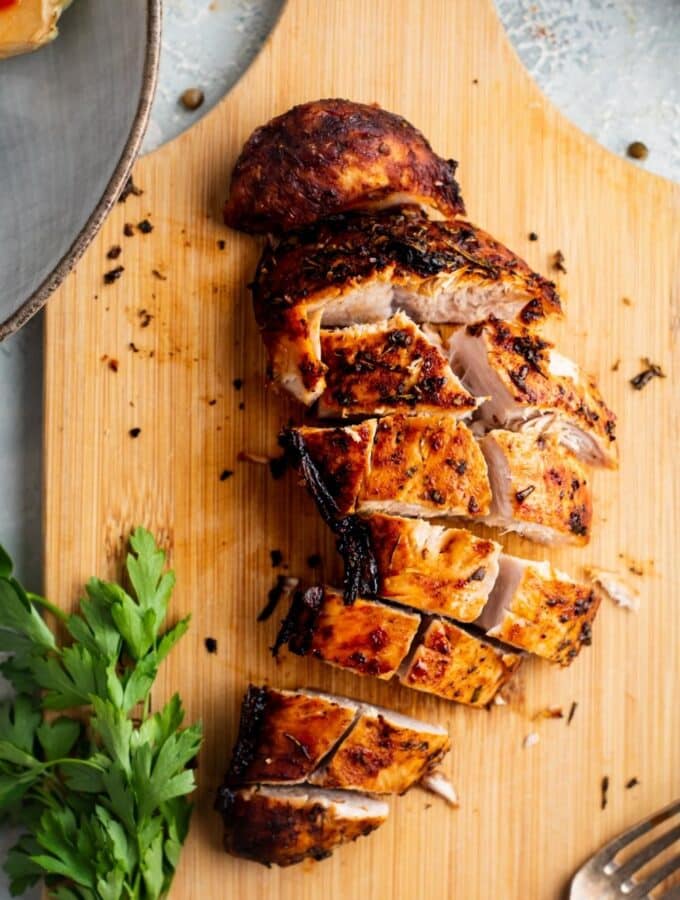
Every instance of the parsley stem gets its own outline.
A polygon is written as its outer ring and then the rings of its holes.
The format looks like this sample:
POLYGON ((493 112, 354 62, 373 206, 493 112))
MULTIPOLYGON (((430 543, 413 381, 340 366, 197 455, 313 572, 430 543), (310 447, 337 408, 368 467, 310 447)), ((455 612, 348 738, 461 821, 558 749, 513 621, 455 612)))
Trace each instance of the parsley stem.
POLYGON ((51 613, 63 623, 67 623, 69 616, 64 611, 39 595, 28 592, 27 595, 31 602, 44 608, 51 613))

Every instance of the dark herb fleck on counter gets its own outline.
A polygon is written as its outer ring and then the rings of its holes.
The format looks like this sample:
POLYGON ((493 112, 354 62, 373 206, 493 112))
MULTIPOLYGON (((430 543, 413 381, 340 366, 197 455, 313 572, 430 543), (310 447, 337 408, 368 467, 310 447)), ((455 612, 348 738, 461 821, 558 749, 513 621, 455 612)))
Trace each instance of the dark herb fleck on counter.
POLYGON ((538 239, 538 234, 533 231, 529 233, 528 238, 531 242, 539 240, 538 239))
POLYGON ((299 583, 299 579, 284 575, 278 575, 276 585, 269 591, 267 602, 257 617, 258 622, 266 621, 272 615, 283 598, 289 596, 297 587, 299 583))
POLYGON ((283 555, 280 549, 274 549, 270 551, 270 555, 272 567, 278 567, 282 565, 283 559, 283 555))
POLYGON ((134 226, 130 223, 125 223, 123 227, 123 232, 124 236, 129 237, 134 236, 134 226))
POLYGON ((124 271, 124 267, 122 265, 114 268, 115 269, 110 270, 104 274, 103 279, 105 284, 112 284, 120 278, 124 271))
POLYGON ((138 310, 138 314, 140 321, 140 327, 145 328, 149 326, 153 318, 153 317, 145 308, 138 310))
POLYGON ((666 376, 659 365, 651 362, 648 358, 643 358, 644 369, 630 380, 631 386, 636 390, 642 390, 654 377, 665 378, 666 376))
POLYGON ((285 455, 273 458, 269 460, 269 467, 271 475, 274 480, 279 480, 284 476, 288 468, 288 461, 285 455))
POLYGON ((617 359, 612 366, 611 369, 612 372, 616 372, 619 370, 621 361, 619 357, 617 359))
POLYGON ((134 439, 138 437, 139 436, 141 432, 141 428, 137 427, 133 427, 135 428, 130 429, 128 433, 129 433, 130 437, 134 439))
POLYGON ((206 649, 208 653, 213 654, 217 653, 218 645, 217 640, 212 637, 206 637, 204 640, 204 644, 206 649))
POLYGON ((148 219, 144 219, 138 223, 137 227, 139 231, 143 234, 150 234, 153 230, 153 226, 148 219))
POLYGON ((113 245, 108 251, 106 255, 108 259, 114 260, 118 258, 122 252, 122 248, 118 245, 113 245))
POLYGON ((233 380, 233 386, 235 390, 240 390, 243 386, 244 382, 242 378, 237 378, 233 380))
POLYGON ((218 240, 217 241, 217 245, 218 249, 223 250, 224 250, 226 246, 226 242, 224 239, 220 239, 218 240))
POLYGON ((625 786, 626 790, 627 790, 631 789, 640 784, 638 777, 633 777, 627 781, 625 786))
POLYGON ((605 775, 602 779, 601 784, 601 800, 600 807, 602 810, 606 809, 608 801, 609 777, 605 775))
POLYGON ((233 476, 233 474, 234 474, 232 470, 225 469, 221 472, 220 477, 220 481, 224 481, 233 476))
POLYGON ((565 274, 567 273, 565 265, 565 259, 564 255, 561 250, 558 249, 554 254, 552 260, 552 268, 565 274))
POLYGON ((132 176, 129 176, 119 196, 118 201, 120 203, 124 203, 130 195, 139 196, 143 195, 143 190, 134 184, 132 176))
POLYGON ((157 269, 153 269, 152 271, 152 275, 159 280, 164 281, 168 281, 167 276, 162 273, 157 269))
POLYGON ((111 371, 116 372, 118 372, 119 364, 117 359, 113 358, 108 360, 108 367, 111 371))
POLYGON ((570 725, 576 711, 578 705, 577 701, 573 701, 570 708, 566 724, 570 725))

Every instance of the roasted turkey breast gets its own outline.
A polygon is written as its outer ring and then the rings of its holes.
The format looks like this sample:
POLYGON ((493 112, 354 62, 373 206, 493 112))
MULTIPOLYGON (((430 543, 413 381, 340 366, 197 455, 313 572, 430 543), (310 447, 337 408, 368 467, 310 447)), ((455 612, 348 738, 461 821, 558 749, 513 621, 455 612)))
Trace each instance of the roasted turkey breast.
POLYGON ((358 597, 351 606, 345 604, 342 592, 333 588, 312 587, 305 592, 300 592, 294 597, 277 639, 275 650, 285 642, 293 653, 300 655, 309 654, 330 664, 363 675, 372 675, 382 679, 390 679, 397 671, 408 651, 420 625, 420 616, 402 609, 390 607, 358 597))
POLYGON ((396 673, 404 685, 437 695, 446 699, 477 706, 485 706, 512 674, 519 663, 520 656, 509 648, 499 649, 473 632, 464 630, 450 620, 411 613, 417 622, 408 642, 394 640, 393 619, 395 611, 407 612, 384 602, 359 599, 352 605, 344 605, 340 592, 333 588, 319 587, 309 588, 305 595, 308 599, 306 615, 301 616, 295 600, 283 622, 275 644, 275 653, 283 644, 299 655, 311 655, 321 661, 347 669, 361 675, 372 674, 387 678, 396 673), (373 644, 378 649, 390 647, 390 669, 374 672, 371 662, 375 657, 376 649, 364 650, 359 661, 347 655, 342 660, 329 637, 337 630, 354 634, 354 640, 366 648, 373 644), (356 632, 363 624, 361 618, 352 615, 357 604, 371 604, 370 632, 356 632), (397 646, 402 656, 398 661, 397 646))
POLYGON ((487 464, 493 499, 490 513, 484 520, 487 525, 518 532, 525 537, 541 543, 554 545, 566 543, 585 545, 590 539, 592 512, 592 499, 589 471, 552 433, 514 432, 497 429, 490 432, 478 442, 487 464))
POLYGON ((321 332, 321 352, 325 370, 326 388, 318 403, 318 415, 327 418, 354 418, 403 411, 435 412, 446 411, 462 418, 477 409, 478 401, 467 392, 453 373, 436 334, 428 334, 402 313, 397 313, 388 320, 321 332))
POLYGON ((325 366, 320 347, 320 330, 382 321, 400 310, 416 323, 477 323, 493 316, 533 323, 562 310, 554 285, 530 269, 526 263, 486 233, 467 222, 432 222, 417 209, 405 207, 380 213, 336 217, 267 245, 262 255, 252 287, 255 313, 269 357, 269 376, 308 406, 326 389, 325 366))
POLYGON ((296 783, 308 779, 324 757, 330 753, 355 720, 358 705, 343 698, 250 685, 242 703, 239 732, 232 756, 231 765, 226 779, 229 784, 266 783, 296 783))
POLYGON ((402 794, 433 770, 450 748, 450 741, 446 729, 383 708, 362 704, 358 717, 352 729, 330 757, 311 777, 311 783, 324 787, 366 791, 377 794, 402 794))
POLYGON ((483 516, 489 512, 491 495, 484 457, 470 430, 453 416, 446 414, 432 415, 418 413, 413 415, 396 414, 342 428, 303 427, 294 429, 302 442, 303 452, 316 468, 340 514, 381 512, 400 515, 429 517, 444 516, 483 516))
POLYGON ((480 409, 481 420, 489 427, 556 431, 563 443, 584 461, 592 465, 617 468, 617 456, 614 413, 606 406, 593 379, 584 373, 570 360, 555 351, 553 345, 522 324, 491 319, 484 323, 458 330, 451 337, 449 343, 453 368, 471 393, 488 398, 480 409))
POLYGON ((232 173, 229 199, 223 212, 226 224, 244 231, 260 233, 287 231, 348 210, 386 207, 405 202, 417 203, 439 218, 452 219, 465 211, 455 173, 458 163, 438 157, 424 136, 402 117, 382 109, 376 104, 364 104, 342 99, 323 99, 296 106, 255 130, 243 147, 232 173))
POLYGON ((423 520, 377 514, 364 517, 369 530, 372 552, 377 566, 378 596, 431 613, 439 613, 464 622, 474 621, 479 615, 497 578, 500 544, 479 537, 464 529, 443 527, 423 520))
POLYGON ((582 646, 591 644, 592 623, 599 606, 599 598, 592 586, 573 581, 568 575, 555 569, 547 562, 537 563, 502 554, 500 562, 500 573, 489 600, 478 621, 490 636, 564 666, 569 665, 578 654, 582 646))
POLYGON ((307 858, 318 860, 328 857, 337 846, 368 834, 385 822, 390 811, 386 802, 360 794, 322 789, 306 785, 292 786, 255 785, 237 788, 225 786, 220 789, 216 805, 224 820, 224 847, 230 854, 256 861, 268 866, 273 865, 286 866, 298 863, 307 858))
POLYGON ((521 661, 520 655, 509 650, 497 647, 444 618, 432 617, 421 634, 415 641, 411 655, 403 664, 400 679, 405 686, 439 696, 446 699, 476 707, 487 706, 502 687, 511 678, 521 661))

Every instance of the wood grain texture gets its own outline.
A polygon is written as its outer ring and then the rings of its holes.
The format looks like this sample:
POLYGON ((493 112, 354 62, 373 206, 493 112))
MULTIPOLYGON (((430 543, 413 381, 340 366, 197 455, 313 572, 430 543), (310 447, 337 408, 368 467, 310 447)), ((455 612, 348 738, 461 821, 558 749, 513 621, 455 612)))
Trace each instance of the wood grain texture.
MULTIPOLYGON (((197 127, 139 164, 134 175, 145 194, 117 206, 79 266, 48 307, 46 347, 46 567, 48 596, 69 605, 89 574, 113 575, 131 525, 143 523, 161 535, 178 576, 174 615, 193 611, 193 629, 162 672, 157 699, 181 688, 191 717, 203 718, 207 738, 200 760, 196 817, 173 895, 179 898, 396 899, 556 898, 574 870, 599 844, 639 817, 680 795, 680 604, 677 452, 680 436, 680 306, 679 189, 607 153, 563 120, 542 97, 513 54, 489 0, 290 1, 266 49, 232 93, 197 127), (254 127, 293 104, 327 95, 379 102, 420 126, 440 154, 461 160, 460 177, 470 216, 546 273, 554 250, 563 250, 568 274, 558 274, 568 319, 553 330, 561 349, 593 371, 620 418, 621 472, 595 475, 597 522, 591 547, 549 553, 551 559, 577 576, 588 563, 619 570, 641 563, 645 575, 626 574, 641 591, 642 609, 635 615, 604 605, 594 630, 594 645, 566 672, 532 660, 520 674, 512 704, 488 713, 456 707, 393 685, 336 673, 320 664, 287 657, 277 666, 267 654, 277 623, 254 621, 274 580, 269 551, 280 548, 291 572, 308 577, 307 555, 322 552, 326 578, 337 570, 332 544, 308 498, 291 477, 274 482, 265 467, 237 461, 238 451, 273 452, 278 429, 298 408, 263 389, 264 358, 246 290, 259 250, 257 241, 225 230, 219 216, 235 154, 254 127), (446 766, 461 796, 459 812, 417 791, 393 801, 390 823, 323 863, 272 872, 223 855, 211 799, 227 762, 240 697, 249 678, 285 686, 314 685, 374 700, 448 725, 455 745, 446 766), (637 393, 628 385, 644 354, 662 364, 668 376, 637 393), (569 706, 579 702, 573 721, 531 719, 546 705, 569 706), (122 225, 150 217, 153 233, 124 238, 122 225), (126 269, 117 283, 104 287, 101 273, 120 262, 126 269), (609 805, 600 810, 600 782, 610 778, 609 805), (541 743, 523 750, 524 735, 536 730, 541 743), (104 258, 112 243, 124 251, 114 264, 104 258), (217 655, 204 652, 205 636, 218 639, 217 655), (623 784, 634 775, 642 783, 628 792, 623 784)), ((509 550, 540 559, 541 549, 508 537, 509 550)))

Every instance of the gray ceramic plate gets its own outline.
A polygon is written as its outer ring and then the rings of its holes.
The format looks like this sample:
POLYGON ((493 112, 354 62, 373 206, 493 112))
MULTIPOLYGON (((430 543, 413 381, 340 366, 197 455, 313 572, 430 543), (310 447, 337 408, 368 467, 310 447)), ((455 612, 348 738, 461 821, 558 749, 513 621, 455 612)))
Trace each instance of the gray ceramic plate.
POLYGON ((154 89, 160 42, 160 0, 76 0, 62 18, 58 40, 34 54, 0 61, 0 340, 26 322, 38 310, 74 264, 96 232, 128 176, 144 132, 154 89))

